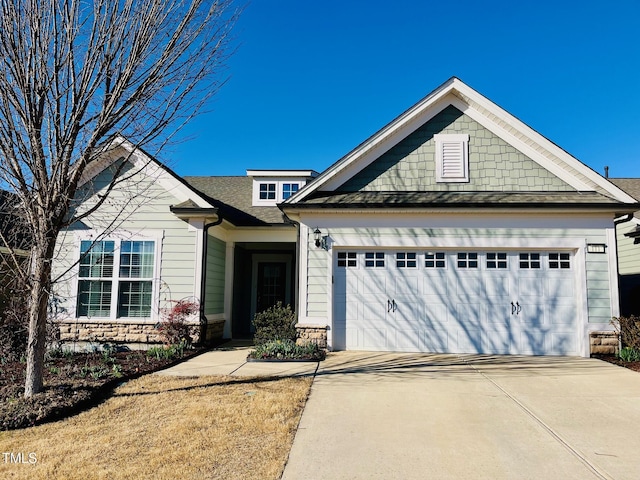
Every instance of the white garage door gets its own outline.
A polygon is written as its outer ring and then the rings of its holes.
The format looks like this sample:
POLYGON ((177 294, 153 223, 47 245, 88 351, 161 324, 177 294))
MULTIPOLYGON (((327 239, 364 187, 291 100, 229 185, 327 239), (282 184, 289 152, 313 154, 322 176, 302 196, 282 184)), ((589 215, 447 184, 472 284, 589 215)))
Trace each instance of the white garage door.
POLYGON ((536 252, 526 251, 399 251, 371 250, 367 251, 337 251, 334 260, 334 309, 333 336, 334 348, 351 350, 556 355, 578 355, 575 310, 575 270, 573 254, 565 251, 536 252))

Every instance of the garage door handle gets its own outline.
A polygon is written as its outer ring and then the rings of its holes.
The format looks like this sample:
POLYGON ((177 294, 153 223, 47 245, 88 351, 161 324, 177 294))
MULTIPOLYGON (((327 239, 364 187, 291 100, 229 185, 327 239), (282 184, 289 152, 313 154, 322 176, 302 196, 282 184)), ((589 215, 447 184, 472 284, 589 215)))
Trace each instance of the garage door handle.
POLYGON ((516 306, 512 301, 511 303, 512 309, 511 314, 514 315, 512 314, 516 313, 516 306))
POLYGON ((393 312, 395 312, 397 308, 397 306, 395 300, 392 300, 392 308, 393 312))
POLYGON ((388 305, 387 312, 390 312, 392 308, 392 305, 390 300, 386 301, 388 302, 388 305))
POLYGON ((520 303, 516 302, 517 310, 516 309, 516 314, 519 314, 521 312, 522 308, 519 304, 520 303))

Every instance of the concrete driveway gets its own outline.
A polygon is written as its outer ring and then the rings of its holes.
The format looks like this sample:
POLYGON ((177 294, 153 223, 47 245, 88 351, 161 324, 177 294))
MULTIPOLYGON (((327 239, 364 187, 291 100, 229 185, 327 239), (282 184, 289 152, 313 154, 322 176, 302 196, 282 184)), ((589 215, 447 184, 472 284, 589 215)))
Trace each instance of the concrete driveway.
POLYGON ((321 363, 282 478, 286 480, 321 479, 640 479, 640 374, 593 359, 556 357, 473 356, 336 352, 321 363))

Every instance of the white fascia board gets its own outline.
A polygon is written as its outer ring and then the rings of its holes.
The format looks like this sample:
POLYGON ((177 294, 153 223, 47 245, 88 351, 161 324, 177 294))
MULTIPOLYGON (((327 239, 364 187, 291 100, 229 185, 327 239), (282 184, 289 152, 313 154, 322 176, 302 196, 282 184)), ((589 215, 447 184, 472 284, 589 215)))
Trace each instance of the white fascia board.
POLYGON ((200 207, 205 208, 214 208, 211 204, 189 187, 169 173, 165 167, 147 155, 140 148, 136 148, 132 143, 121 137, 117 137, 106 149, 102 157, 85 170, 80 182, 80 187, 90 181, 118 160, 123 158, 130 162, 139 172, 144 170, 144 174, 153 179, 166 190, 170 193, 180 202, 191 200, 200 207))
POLYGON ((534 147, 539 147, 554 156, 598 186, 608 192, 619 201, 626 203, 636 203, 635 199, 584 164, 557 145, 488 99, 456 78, 456 84, 455 89, 461 94, 468 97, 490 113, 494 118, 489 116, 473 107, 470 103, 460 98, 454 106, 464 112, 507 142, 569 184, 582 191, 596 190, 592 186, 588 186, 569 172, 545 156, 540 154, 534 147), (497 120, 502 121, 521 135, 533 142, 531 147, 523 140, 503 127, 497 120), (497 130, 491 129, 490 124, 497 130))
POLYGON ((246 175, 252 177, 283 177, 287 178, 292 177, 304 177, 305 179, 310 177, 314 177, 319 174, 313 170, 246 170, 246 175))

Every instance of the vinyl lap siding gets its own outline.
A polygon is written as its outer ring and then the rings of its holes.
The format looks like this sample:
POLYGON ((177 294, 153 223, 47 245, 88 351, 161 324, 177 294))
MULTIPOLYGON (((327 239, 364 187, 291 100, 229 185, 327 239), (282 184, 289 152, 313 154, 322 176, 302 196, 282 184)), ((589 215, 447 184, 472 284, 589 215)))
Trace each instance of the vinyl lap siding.
MULTIPOLYGON (((73 276, 78 270, 73 265, 78 253, 77 236, 83 237, 82 230, 94 230, 100 232, 110 228, 122 237, 145 237, 145 231, 163 232, 161 250, 160 271, 154 273, 159 285, 159 303, 152 308, 157 311, 168 306, 168 302, 194 296, 195 292, 194 288, 196 240, 196 231, 189 231, 187 223, 174 216, 169 210, 170 206, 179 203, 175 197, 152 179, 140 173, 134 173, 132 177, 111 193, 107 202, 102 205, 99 210, 61 235, 58 244, 58 254, 54 263, 54 275, 58 277, 64 270, 71 269, 54 289, 62 300, 61 305, 69 316, 75 316, 76 299, 72 298, 77 278, 73 276)), ((108 180, 109 172, 104 172, 95 179, 93 193, 101 193, 108 180)), ((89 197, 86 201, 86 205, 90 205, 93 198, 89 197)), ((132 175, 132 171, 124 171, 122 175, 132 175)), ((78 210, 82 211, 82 204, 78 210)))
POLYGON ((640 244, 634 244, 634 239, 625 236, 623 235, 635 229, 637 225, 635 222, 626 222, 618 225, 616 233, 617 237, 619 270, 620 275, 631 275, 640 274, 640 244))
POLYGON ((205 314, 209 315, 224 313, 225 268, 226 243, 214 237, 208 236, 206 271, 205 306, 205 314))

